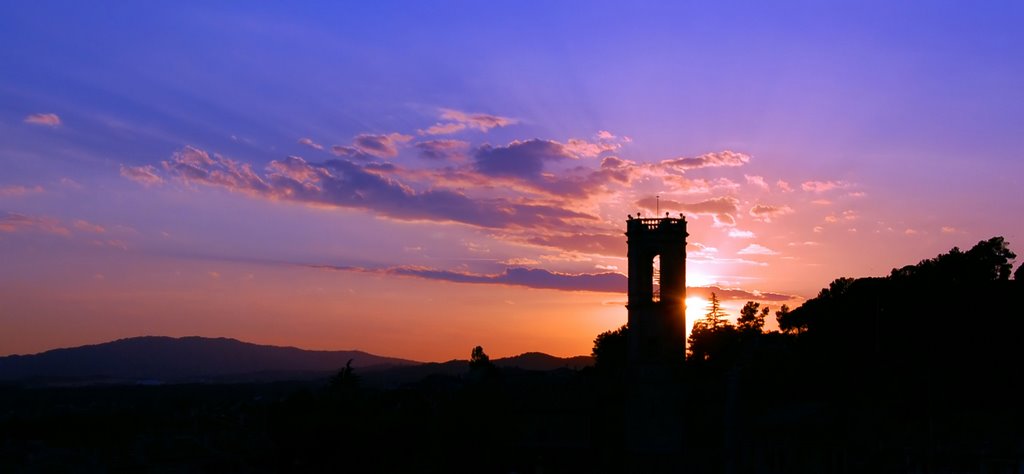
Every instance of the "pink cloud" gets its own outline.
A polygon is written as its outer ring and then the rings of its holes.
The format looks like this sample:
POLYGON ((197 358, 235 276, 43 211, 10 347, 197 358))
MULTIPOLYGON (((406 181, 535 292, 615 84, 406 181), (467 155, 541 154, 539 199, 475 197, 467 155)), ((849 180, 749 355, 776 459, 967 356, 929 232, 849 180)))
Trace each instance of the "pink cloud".
POLYGON ((470 146, 468 142, 457 140, 429 140, 414 144, 419 151, 419 156, 428 160, 445 161, 460 161, 465 159, 470 146))
POLYGON ((750 215, 764 222, 771 222, 772 219, 780 216, 790 214, 794 212, 794 210, 788 206, 777 206, 757 204, 748 211, 750 215))
POLYGON ((309 138, 304 137, 299 139, 297 143, 318 150, 323 150, 323 146, 315 142, 309 138))
POLYGON ((841 181, 806 181, 802 183, 801 188, 805 191, 817 193, 821 193, 835 189, 840 189, 849 187, 849 183, 841 181))
POLYGON ((443 135, 455 133, 467 129, 474 129, 485 132, 492 128, 508 126, 518 122, 514 119, 490 114, 478 113, 468 113, 452 109, 441 109, 441 113, 440 118, 447 122, 439 122, 424 130, 419 130, 420 135, 443 135))
POLYGON ((726 225, 734 225, 739 203, 737 198, 730 196, 725 196, 692 203, 683 203, 671 200, 660 200, 660 204, 653 198, 645 198, 636 203, 643 208, 652 211, 659 207, 661 212, 683 212, 690 215, 709 215, 714 217, 716 223, 726 225))
POLYGON ((45 190, 39 185, 34 186, 12 185, 0 185, 0 197, 15 197, 24 196, 30 194, 42 193, 45 190))
POLYGON ((581 139, 569 139, 564 146, 566 150, 576 156, 589 158, 596 157, 600 154, 617 150, 622 146, 620 144, 603 141, 591 142, 581 139))
POLYGON ((381 158, 388 158, 397 156, 398 152, 398 145, 404 143, 409 142, 412 138, 411 136, 398 133, 393 133, 385 135, 362 134, 356 136, 353 142, 355 148, 364 153, 381 158))
POLYGON ((755 186, 763 190, 769 190, 769 185, 762 176, 744 175, 747 183, 748 184, 755 186))
POLYGON ((728 233, 728 236, 732 238, 743 238, 741 239, 753 238, 756 236, 752 231, 736 229, 737 228, 731 228, 728 233))
POLYGON ((30 124, 54 127, 61 125, 61 120, 58 115, 51 113, 36 113, 28 115, 24 118, 24 122, 30 124))
POLYGON ((662 161, 656 166, 667 171, 674 171, 678 172, 691 169, 695 169, 709 167, 736 167, 741 166, 749 162, 750 156, 746 154, 725 150, 727 151, 708 153, 694 157, 685 157, 662 161))
POLYGON ((157 173, 156 168, 150 165, 138 166, 131 166, 121 165, 120 170, 120 176, 133 180, 146 186, 163 184, 163 179, 157 173))
POLYGON ((252 170, 251 166, 217 155, 210 157, 208 153, 191 147, 187 147, 163 163, 166 170, 184 182, 226 188, 233 191, 271 199, 281 199, 311 204, 372 210, 384 216, 402 220, 425 220, 443 222, 459 222, 486 228, 525 228, 552 227, 575 228, 572 222, 596 220, 594 216, 547 203, 518 199, 514 201, 502 198, 473 198, 461 192, 437 187, 421 191, 386 175, 400 171, 394 164, 375 162, 360 164, 344 160, 334 160, 321 164, 307 162, 294 156, 267 165, 268 173, 262 176, 252 170))
POLYGON ((88 222, 80 219, 73 222, 73 226, 76 230, 93 233, 105 233, 106 229, 99 225, 88 222))
POLYGON ((53 234, 63 236, 70 236, 72 233, 57 220, 52 218, 30 216, 11 212, 7 212, 6 214, 0 217, 0 232, 12 233, 19 232, 39 232, 53 234))
POLYGON ((777 255, 777 252, 761 245, 757 244, 751 244, 737 252, 737 254, 742 255, 777 255))

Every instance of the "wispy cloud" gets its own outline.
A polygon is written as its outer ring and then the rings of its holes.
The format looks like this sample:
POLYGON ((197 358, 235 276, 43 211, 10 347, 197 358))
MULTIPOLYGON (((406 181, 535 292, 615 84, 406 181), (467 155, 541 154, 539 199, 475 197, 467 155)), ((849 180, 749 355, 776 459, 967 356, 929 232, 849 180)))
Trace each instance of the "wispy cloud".
POLYGON ((347 266, 310 265, 314 268, 333 270, 378 273, 460 283, 479 284, 498 284, 543 289, 549 289, 567 291, 587 291, 621 293, 626 291, 627 281, 625 276, 617 272, 585 273, 574 274, 554 272, 542 269, 535 269, 519 267, 508 267, 503 272, 495 274, 484 274, 461 272, 423 267, 402 266, 379 269, 371 269, 347 266))
POLYGON ((362 134, 356 136, 353 141, 353 146, 361 152, 380 158, 389 158, 397 156, 398 152, 398 146, 411 140, 412 136, 395 133, 384 135, 362 134))
POLYGON ((692 169, 711 167, 736 167, 741 166, 749 162, 750 156, 746 154, 725 150, 727 151, 708 153, 694 157, 684 157, 661 161, 657 166, 667 171, 682 171, 692 169))
POLYGON ((801 188, 805 191, 817 193, 820 193, 836 189, 841 189, 849 187, 849 183, 842 181, 806 181, 801 184, 801 188))
POLYGON ((24 122, 29 124, 53 127, 59 126, 62 123, 60 118, 57 114, 51 113, 37 113, 28 115, 24 118, 24 122))
POLYGON ((323 150, 323 146, 321 144, 314 142, 312 139, 305 137, 298 139, 297 143, 318 150, 323 150))
POLYGON ((79 219, 74 221, 72 225, 75 229, 80 231, 92 233, 105 233, 106 229, 102 226, 83 220, 79 219))
POLYGON ((758 204, 749 209, 749 214, 753 217, 764 222, 771 222, 771 220, 777 217, 793 213, 795 211, 788 206, 779 206, 758 204))
POLYGON ((124 177, 142 184, 146 186, 157 185, 163 183, 163 178, 158 175, 156 168, 151 165, 137 166, 133 166, 121 165, 120 170, 120 175, 124 177))
POLYGON ((728 236, 732 238, 740 238, 745 239, 750 238, 754 238, 755 236, 754 232, 747 230, 742 230, 735 228, 730 228, 728 234, 728 236))
POLYGON ((419 142, 414 145, 419 151, 419 156, 428 160, 443 161, 461 161, 466 158, 470 145, 468 142, 457 140, 430 140, 419 142))
POLYGON ((419 130, 420 135, 443 135, 455 133, 467 129, 473 129, 486 132, 487 130, 498 127, 503 127, 517 123, 516 119, 483 113, 469 113, 451 109, 441 109, 440 117, 443 121, 439 122, 424 130, 419 130))
POLYGON ((8 212, 0 216, 0 232, 12 233, 19 232, 37 232, 53 234, 63 236, 70 236, 71 232, 56 219, 44 217, 31 216, 12 212, 8 212))
POLYGON ((533 139, 526 141, 515 141, 506 146, 493 147, 487 144, 479 148, 474 157, 477 170, 485 175, 535 179, 540 176, 544 168, 545 163, 574 158, 573 154, 568 151, 562 144, 548 140, 533 139))
POLYGON ((32 194, 36 194, 44 192, 44 187, 37 185, 33 186, 15 185, 0 185, 0 197, 17 197, 32 194))
MULTIPOLYGON (((468 284, 495 284, 565 291, 581 291, 615 293, 621 294, 626 292, 628 285, 628 278, 621 273, 610 271, 595 273, 563 273, 534 268, 509 267, 500 273, 488 274, 461 272, 424 267, 410 267, 406 266, 377 269, 349 266, 309 265, 313 268, 351 272, 376 273, 468 284)), ((752 291, 715 286, 687 288, 688 296, 707 298, 714 292, 721 300, 789 301, 799 298, 786 294, 752 291)))
POLYGON ((404 220, 423 220, 439 222, 458 222, 488 228, 533 228, 561 225, 571 229, 573 220, 594 220, 594 216, 550 204, 513 201, 503 198, 473 198, 458 191, 440 188, 419 191, 386 175, 396 173, 397 167, 389 163, 357 163, 345 160, 332 160, 325 163, 312 163, 295 156, 269 163, 265 175, 254 171, 250 165, 187 146, 162 164, 169 173, 187 183, 219 187, 255 196, 313 204, 372 210, 384 216, 404 220))
POLYGON ((734 197, 730 196, 725 196, 692 203, 683 203, 671 200, 661 200, 657 203, 655 198, 645 198, 636 203, 649 211, 660 208, 661 212, 681 212, 691 215, 709 215, 714 217, 716 223, 730 226, 735 224, 735 216, 738 211, 739 200, 734 197))
POLYGON ((766 191, 770 189, 769 185, 766 181, 764 177, 760 176, 752 175, 744 175, 747 184, 751 185, 766 191))
POLYGON ((757 244, 751 244, 737 252, 737 254, 742 255, 777 255, 777 252, 761 245, 757 244))

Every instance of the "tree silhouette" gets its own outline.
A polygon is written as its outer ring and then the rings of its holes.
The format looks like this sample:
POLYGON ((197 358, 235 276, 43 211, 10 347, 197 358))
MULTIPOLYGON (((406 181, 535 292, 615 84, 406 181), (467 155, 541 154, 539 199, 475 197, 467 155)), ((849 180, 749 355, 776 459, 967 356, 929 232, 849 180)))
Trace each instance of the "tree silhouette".
POLYGON ((778 324, 781 331, 786 332, 791 328, 790 313, 790 309, 787 305, 783 304, 780 309, 775 312, 776 320, 778 324))
POLYGON ((595 339, 592 354, 595 360, 595 369, 604 372, 617 372, 624 368, 627 360, 628 336, 628 325, 623 325, 617 329, 603 332, 598 335, 595 339))
POLYGON ((1014 280, 1020 283, 1024 283, 1024 263, 1022 263, 1017 269, 1014 273, 1014 280))
POLYGON ((724 364, 734 356, 736 347, 738 343, 738 330, 726 318, 726 313, 721 307, 717 294, 713 292, 709 303, 708 310, 704 318, 694 322, 688 344, 688 356, 689 360, 700 363, 711 362, 718 364, 724 364))
POLYGON ((494 368, 493 364, 490 360, 488 355, 483 350, 482 346, 477 346, 472 349, 469 364, 471 371, 489 370, 494 368))
POLYGON ((345 397, 350 397, 358 390, 359 384, 359 376, 355 374, 352 365, 353 359, 348 359, 346 366, 330 379, 329 386, 330 391, 338 395, 345 397))
POLYGON ((762 332, 765 320, 771 309, 767 305, 762 308, 758 302, 748 301, 741 309, 740 316, 737 320, 738 329, 745 332, 762 332))
POLYGON ((724 326, 729 326, 730 324, 726 318, 726 314, 722 308, 716 293, 712 292, 710 301, 709 302, 708 311, 705 316, 705 324, 710 328, 715 329, 724 326))

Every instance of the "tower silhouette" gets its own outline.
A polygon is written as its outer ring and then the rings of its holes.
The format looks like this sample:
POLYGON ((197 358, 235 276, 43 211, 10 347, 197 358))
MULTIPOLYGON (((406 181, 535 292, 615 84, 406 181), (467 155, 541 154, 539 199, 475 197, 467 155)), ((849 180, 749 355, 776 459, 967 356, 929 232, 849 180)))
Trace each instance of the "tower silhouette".
POLYGON ((682 463, 684 444, 683 422, 684 390, 681 374, 685 359, 686 239, 688 235, 685 218, 642 218, 638 217, 627 220, 628 270, 628 368, 627 372, 625 440, 631 459, 630 463, 637 472, 678 472, 682 463))
POLYGON ((627 222, 628 268, 628 297, 629 355, 630 365, 636 367, 682 364, 685 358, 686 240, 687 234, 685 218, 630 218, 627 222))

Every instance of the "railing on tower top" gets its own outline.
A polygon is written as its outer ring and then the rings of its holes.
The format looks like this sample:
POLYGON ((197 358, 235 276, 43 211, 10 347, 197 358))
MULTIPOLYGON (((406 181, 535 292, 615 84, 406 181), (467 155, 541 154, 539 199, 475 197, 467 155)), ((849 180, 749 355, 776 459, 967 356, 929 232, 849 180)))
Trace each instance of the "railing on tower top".
POLYGON ((651 230, 654 230, 659 228, 663 222, 667 221, 672 222, 678 222, 683 220, 678 218, 664 217, 666 218, 637 218, 631 219, 631 222, 638 222, 642 225, 651 230))

